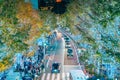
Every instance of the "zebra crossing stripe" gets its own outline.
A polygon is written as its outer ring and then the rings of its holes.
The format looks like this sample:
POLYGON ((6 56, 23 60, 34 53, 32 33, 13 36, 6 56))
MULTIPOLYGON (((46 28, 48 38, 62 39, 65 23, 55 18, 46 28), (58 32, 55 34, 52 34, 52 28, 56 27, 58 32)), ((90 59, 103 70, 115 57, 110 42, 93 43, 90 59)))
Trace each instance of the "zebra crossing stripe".
POLYGON ((67 80, 70 80, 70 73, 66 73, 67 80))
POLYGON ((62 80, 60 79, 65 80, 70 80, 70 73, 56 73, 58 74, 52 73, 43 73, 43 75, 42 75, 40 80, 62 80))
POLYGON ((45 77, 46 73, 43 73, 42 78, 41 80, 45 80, 45 77))
POLYGON ((50 80, 50 73, 48 73, 47 76, 46 80, 50 80))
POLYGON ((58 73, 57 76, 57 80, 60 80, 60 73, 58 73))
POLYGON ((65 80, 65 73, 62 73, 62 80, 65 80))
POLYGON ((56 79, 55 78, 55 74, 52 74, 52 80, 56 79))

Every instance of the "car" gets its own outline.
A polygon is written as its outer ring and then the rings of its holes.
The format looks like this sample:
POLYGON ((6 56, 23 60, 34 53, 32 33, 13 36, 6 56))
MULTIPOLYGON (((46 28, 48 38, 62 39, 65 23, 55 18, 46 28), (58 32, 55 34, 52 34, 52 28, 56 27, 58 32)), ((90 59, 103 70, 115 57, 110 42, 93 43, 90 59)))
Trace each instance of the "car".
POLYGON ((67 32, 69 32, 71 30, 67 27, 66 27, 63 29, 67 32))
POLYGON ((72 48, 68 48, 67 51, 67 57, 73 57, 73 52, 72 48))
POLYGON ((63 37, 66 38, 67 36, 63 34, 63 37))
POLYGON ((71 45, 68 41, 65 46, 65 48, 71 48, 71 45))
POLYGON ((64 37, 65 41, 68 41, 70 39, 68 37, 64 37))
POLYGON ((67 36, 66 38, 64 38, 66 43, 69 42, 70 42, 70 40, 67 36))
POLYGON ((60 63, 56 62, 52 64, 51 74, 52 73, 60 73, 60 63))

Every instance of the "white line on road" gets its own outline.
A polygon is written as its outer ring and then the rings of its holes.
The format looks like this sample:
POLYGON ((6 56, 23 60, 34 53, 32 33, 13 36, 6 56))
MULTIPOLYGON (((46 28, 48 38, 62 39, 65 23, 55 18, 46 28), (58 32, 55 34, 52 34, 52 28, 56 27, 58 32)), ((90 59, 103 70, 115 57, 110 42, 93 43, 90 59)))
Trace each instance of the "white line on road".
POLYGON ((65 80, 65 73, 62 73, 62 80, 65 80))
POLYGON ((60 73, 58 73, 57 76, 57 80, 60 80, 60 73))
POLYGON ((70 80, 70 73, 66 73, 67 80, 70 80))
POLYGON ((47 79, 45 80, 50 80, 50 73, 47 74, 47 79))
POLYGON ((42 76, 42 80, 45 80, 45 72, 42 76))
POLYGON ((52 80, 56 79, 55 78, 55 74, 52 74, 52 80))
POLYGON ((50 61, 50 56, 46 65, 47 69, 50 61))

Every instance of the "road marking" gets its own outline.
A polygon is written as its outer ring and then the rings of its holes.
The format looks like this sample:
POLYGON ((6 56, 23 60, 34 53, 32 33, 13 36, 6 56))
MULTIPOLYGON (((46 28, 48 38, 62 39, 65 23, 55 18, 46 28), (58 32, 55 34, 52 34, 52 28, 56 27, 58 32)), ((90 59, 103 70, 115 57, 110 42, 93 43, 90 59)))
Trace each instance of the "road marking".
POLYGON ((62 73, 62 80, 65 80, 65 73, 62 73))
POLYGON ((42 80, 45 80, 45 76, 46 74, 45 72, 42 76, 42 80))
POLYGON ((67 80, 70 80, 70 73, 66 73, 67 80))
POLYGON ((55 78, 55 74, 53 72, 52 76, 52 80, 56 79, 55 78))
POLYGON ((47 67, 48 68, 50 60, 54 60, 55 53, 57 45, 56 40, 55 43, 55 50, 52 56, 52 59, 50 55, 47 63, 46 65, 47 67))
MULTIPOLYGON (((63 51, 62 57, 63 56, 62 64, 63 66, 64 64, 64 59, 65 51, 65 47, 64 49, 65 45, 65 42, 63 38, 62 42, 63 40, 63 46, 62 47, 64 48, 63 51)), ((62 68, 62 70, 64 73, 64 65, 62 68)))
POLYGON ((47 69, 50 61, 50 56, 46 65, 47 69))
POLYGON ((69 72, 65 73, 64 72, 62 73, 56 73, 58 74, 52 73, 43 73, 42 78, 39 80, 70 80, 70 73, 69 72))
POLYGON ((60 80, 60 73, 58 73, 57 76, 57 80, 60 80))
POLYGON ((45 80, 50 80, 50 73, 47 74, 47 79, 45 80))

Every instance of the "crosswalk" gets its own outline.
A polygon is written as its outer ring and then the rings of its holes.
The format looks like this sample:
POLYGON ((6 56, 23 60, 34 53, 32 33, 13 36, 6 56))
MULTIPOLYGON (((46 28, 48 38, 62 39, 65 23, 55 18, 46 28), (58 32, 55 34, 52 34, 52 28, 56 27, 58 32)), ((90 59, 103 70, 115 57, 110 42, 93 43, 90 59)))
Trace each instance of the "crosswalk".
POLYGON ((39 80, 70 80, 70 73, 43 73, 39 78, 39 80))

